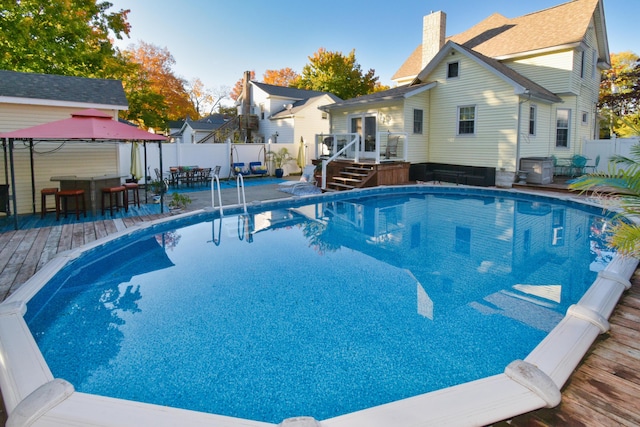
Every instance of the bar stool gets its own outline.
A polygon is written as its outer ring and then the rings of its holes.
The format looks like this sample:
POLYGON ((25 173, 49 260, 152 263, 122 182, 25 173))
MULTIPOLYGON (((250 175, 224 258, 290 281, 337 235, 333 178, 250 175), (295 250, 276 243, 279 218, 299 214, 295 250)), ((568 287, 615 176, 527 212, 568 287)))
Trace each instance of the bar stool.
POLYGON ((140 208, 139 193, 139 187, 137 183, 124 183, 126 198, 128 201, 127 205, 137 205, 138 208, 140 208))
POLYGON ((86 218, 86 209, 85 194, 84 190, 80 189, 69 189, 67 190, 60 190, 55 193, 56 207, 56 220, 59 220, 60 213, 63 212, 66 219, 67 218, 68 206, 68 198, 74 198, 75 204, 76 219, 79 220, 80 218, 79 214, 81 209, 86 218), (80 204, 82 204, 82 208, 80 208, 80 204))
POLYGON ((41 218, 45 217, 46 213, 51 212, 56 212, 55 201, 55 196, 58 191, 58 187, 54 188, 45 188, 41 190, 41 218), (47 208, 47 196, 54 196, 54 206, 50 208, 47 208))
POLYGON ((102 188, 102 215, 106 214, 105 213, 105 200, 108 196, 109 210, 112 217, 113 213, 114 201, 115 201, 116 212, 118 212, 120 206, 124 207, 125 211, 128 212, 128 202, 127 191, 124 185, 112 187, 106 187, 102 188), (122 196, 122 204, 120 204, 120 196, 122 196))

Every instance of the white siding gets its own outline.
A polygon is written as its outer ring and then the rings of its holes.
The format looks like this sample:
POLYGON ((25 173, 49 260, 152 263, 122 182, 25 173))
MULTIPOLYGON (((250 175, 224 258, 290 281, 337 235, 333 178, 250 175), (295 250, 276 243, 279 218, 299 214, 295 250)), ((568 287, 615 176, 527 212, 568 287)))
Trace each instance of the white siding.
POLYGON ((429 159, 429 141, 428 137, 430 129, 429 119, 430 115, 429 103, 430 99, 430 91, 425 91, 420 94, 406 99, 404 106, 404 116, 403 120, 405 124, 403 131, 407 133, 408 137, 408 161, 414 163, 427 162, 429 159), (414 109, 419 109, 423 110, 423 127, 422 134, 414 134, 413 129, 414 109))
MULTIPOLYGON (((99 142, 91 143, 69 142, 64 143, 42 142, 34 142, 34 172, 36 193, 35 197, 36 211, 40 212, 40 192, 42 188, 59 186, 59 182, 53 182, 49 179, 53 176, 91 176, 119 174, 118 142, 99 142)), ((14 158, 16 186, 17 208, 20 214, 32 212, 31 170, 28 145, 22 141, 15 141, 14 158)), ((122 175, 128 175, 129 171, 122 171, 122 175)))
POLYGON ((571 92, 572 87, 571 85, 572 75, 574 68, 574 50, 566 50, 564 51, 551 53, 543 55, 520 58, 516 60, 502 62, 519 73, 554 93, 564 93, 571 92))
MULTIPOLYGON (((71 107, 58 107, 34 105, 0 103, 0 132, 7 132, 26 128, 59 120, 71 118, 71 114, 82 110, 85 108, 71 107)), ((115 119, 117 119, 117 111, 113 110, 99 110, 104 113, 109 114, 115 119)))
MULTIPOLYGON (((330 123, 329 114, 317 108, 334 102, 327 96, 315 100, 295 115, 293 142, 298 142, 302 139, 311 149, 316 134, 325 134, 330 133, 330 123)), ((307 156, 307 162, 311 158, 307 156)))
POLYGON ((517 116, 519 99, 514 93, 513 87, 472 60, 460 54, 455 55, 460 62, 460 77, 452 79, 446 79, 447 64, 443 62, 428 76, 427 81, 438 81, 438 85, 430 91, 431 101, 429 124, 429 161, 434 162, 493 167, 515 170, 517 116), (476 105, 475 135, 457 135, 457 107, 476 105))

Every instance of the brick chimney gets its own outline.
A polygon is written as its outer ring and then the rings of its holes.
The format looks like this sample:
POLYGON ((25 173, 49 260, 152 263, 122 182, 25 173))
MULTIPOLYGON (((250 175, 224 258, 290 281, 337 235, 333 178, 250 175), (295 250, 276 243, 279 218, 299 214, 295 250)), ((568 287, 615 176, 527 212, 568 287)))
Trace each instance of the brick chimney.
POLYGON ((446 35, 446 14, 441 11, 437 11, 423 17, 422 57, 422 68, 424 68, 439 51, 444 46, 446 35))

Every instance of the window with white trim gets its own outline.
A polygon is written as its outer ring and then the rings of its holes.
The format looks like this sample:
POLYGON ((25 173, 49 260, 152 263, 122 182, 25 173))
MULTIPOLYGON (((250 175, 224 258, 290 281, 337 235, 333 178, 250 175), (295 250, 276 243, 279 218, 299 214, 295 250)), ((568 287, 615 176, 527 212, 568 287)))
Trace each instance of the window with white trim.
POLYGON ((570 109, 557 109, 556 118, 556 147, 563 148, 568 148, 569 137, 570 109))
POLYGON ((582 111, 581 114, 581 121, 582 125, 588 125, 588 114, 586 111, 582 111))
POLYGON ((530 105, 529 112, 529 135, 535 136, 536 132, 537 108, 537 106, 535 105, 530 105))
POLYGON ((592 78, 595 79, 597 75, 599 79, 599 77, 597 73, 597 62, 598 58, 597 55, 597 51, 594 49, 592 52, 592 78))
POLYGON ((459 106, 458 109, 458 122, 457 135, 471 135, 475 134, 475 133, 476 106, 459 106))
POLYGON ((582 50, 581 53, 580 73, 580 77, 583 78, 584 78, 585 74, 585 57, 586 55, 584 50, 582 50))

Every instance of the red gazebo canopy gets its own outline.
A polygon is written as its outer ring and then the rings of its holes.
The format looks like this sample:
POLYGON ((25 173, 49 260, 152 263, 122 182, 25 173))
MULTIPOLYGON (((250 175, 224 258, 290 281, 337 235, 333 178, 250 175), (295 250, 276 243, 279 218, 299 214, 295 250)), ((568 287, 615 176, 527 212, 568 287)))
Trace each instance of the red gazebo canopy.
POLYGON ((163 141, 168 139, 163 135, 157 135, 123 123, 113 120, 111 116, 96 109, 87 109, 72 114, 70 118, 60 120, 6 133, 0 133, 0 138, 47 140, 114 140, 131 141, 135 140, 142 141, 163 141))

